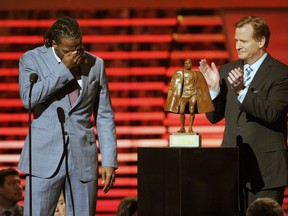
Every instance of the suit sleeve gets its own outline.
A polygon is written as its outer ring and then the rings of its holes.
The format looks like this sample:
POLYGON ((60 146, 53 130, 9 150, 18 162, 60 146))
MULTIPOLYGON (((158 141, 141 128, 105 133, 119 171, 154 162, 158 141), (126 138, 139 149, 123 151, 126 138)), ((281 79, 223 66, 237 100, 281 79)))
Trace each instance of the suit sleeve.
POLYGON ((102 157, 102 166, 107 166, 116 168, 118 167, 117 160, 117 153, 116 130, 114 117, 114 114, 111 103, 110 95, 109 91, 107 78, 103 60, 98 58, 96 64, 97 70, 100 70, 100 89, 98 106, 95 106, 94 115, 98 117, 95 118, 98 135, 100 149, 102 157))
POLYGON ((227 85, 224 79, 223 78, 220 84, 220 92, 214 100, 212 100, 214 107, 214 111, 206 113, 206 116, 209 121, 213 124, 215 124, 222 120, 224 118, 225 114, 225 110, 227 94, 227 85))
POLYGON ((29 51, 23 55, 20 59, 19 64, 19 79, 20 93, 20 97, 25 108, 29 108, 29 98, 30 86, 31 84, 29 79, 31 74, 35 72, 38 76, 38 79, 33 88, 33 93, 31 96, 31 107, 34 108, 38 104, 44 102, 52 96, 55 92, 59 90, 72 80, 74 79, 73 75, 72 75, 64 64, 60 63, 55 67, 51 73, 47 72, 47 70, 45 74, 50 74, 45 76, 42 70, 41 72, 41 64, 45 64, 45 60, 34 51, 29 51))

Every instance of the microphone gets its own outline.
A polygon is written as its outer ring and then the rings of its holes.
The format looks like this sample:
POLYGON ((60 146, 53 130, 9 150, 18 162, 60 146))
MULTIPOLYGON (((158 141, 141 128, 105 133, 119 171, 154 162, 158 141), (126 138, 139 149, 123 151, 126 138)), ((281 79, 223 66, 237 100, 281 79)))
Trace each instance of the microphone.
POLYGON ((60 123, 65 123, 65 114, 63 108, 59 107, 57 107, 57 112, 58 118, 60 123))
POLYGON ((61 129, 63 141, 64 150, 65 148, 65 130, 64 126, 65 120, 65 113, 62 107, 57 107, 57 114, 59 122, 61 125, 61 129))
MULTIPOLYGON (((34 73, 31 73, 29 79, 30 83, 31 83, 30 87, 29 96, 29 103, 31 99, 32 89, 34 85, 37 81, 38 77, 38 74, 34 73)), ((30 110, 30 107, 29 108, 30 110)))
POLYGON ((38 78, 38 74, 34 73, 31 73, 29 79, 30 83, 32 84, 36 83, 38 78))

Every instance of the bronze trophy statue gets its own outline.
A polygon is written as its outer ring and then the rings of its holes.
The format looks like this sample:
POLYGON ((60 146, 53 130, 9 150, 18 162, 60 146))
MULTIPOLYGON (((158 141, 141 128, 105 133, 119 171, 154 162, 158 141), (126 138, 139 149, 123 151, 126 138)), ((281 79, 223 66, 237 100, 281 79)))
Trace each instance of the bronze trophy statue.
POLYGON ((214 107, 210 96, 208 87, 205 79, 201 72, 196 70, 191 70, 192 64, 191 59, 186 59, 184 63, 185 70, 177 70, 172 77, 168 92, 165 108, 165 112, 170 112, 180 114, 180 129, 175 134, 183 133, 188 134, 198 134, 193 131, 193 126, 195 114, 202 113, 210 112, 214 110, 214 107), (185 114, 190 114, 190 117, 188 133, 186 133, 185 126, 185 114))

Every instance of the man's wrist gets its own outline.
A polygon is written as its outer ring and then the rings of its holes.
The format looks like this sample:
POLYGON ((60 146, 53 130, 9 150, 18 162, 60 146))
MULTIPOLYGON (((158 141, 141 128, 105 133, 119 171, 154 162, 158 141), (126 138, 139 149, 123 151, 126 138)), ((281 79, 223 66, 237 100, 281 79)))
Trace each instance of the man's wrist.
POLYGON ((237 91, 235 91, 236 95, 238 95, 247 87, 244 86, 243 88, 237 91))
POLYGON ((208 88, 212 91, 220 91, 220 85, 218 84, 219 85, 211 86, 208 88))

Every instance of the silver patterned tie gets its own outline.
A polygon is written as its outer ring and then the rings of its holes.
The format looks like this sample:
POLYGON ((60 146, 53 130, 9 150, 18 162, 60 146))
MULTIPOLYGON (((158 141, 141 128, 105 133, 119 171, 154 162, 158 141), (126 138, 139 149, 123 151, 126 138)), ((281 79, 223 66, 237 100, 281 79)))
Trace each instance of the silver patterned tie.
POLYGON ((249 86, 249 85, 251 81, 251 74, 253 70, 250 66, 246 68, 246 73, 244 82, 245 86, 249 86))

